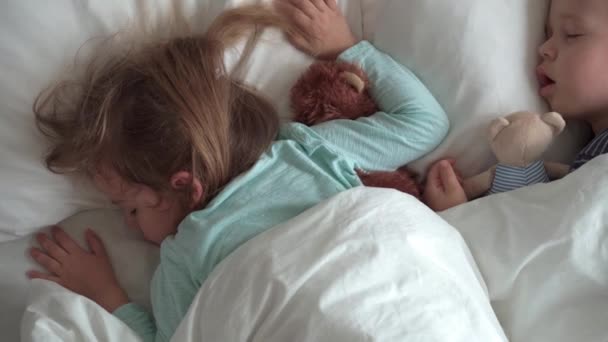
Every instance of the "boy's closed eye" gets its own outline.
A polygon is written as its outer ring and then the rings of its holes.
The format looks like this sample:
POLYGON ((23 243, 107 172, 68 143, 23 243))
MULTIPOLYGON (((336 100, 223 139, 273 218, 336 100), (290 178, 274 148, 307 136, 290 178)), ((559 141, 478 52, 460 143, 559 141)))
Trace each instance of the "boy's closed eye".
POLYGON ((582 37, 583 35, 582 33, 572 32, 564 32, 564 34, 565 38, 570 40, 582 37))
POLYGON ((574 25, 565 25, 563 29, 562 30, 562 35, 567 39, 575 39, 580 37, 583 36, 584 32, 582 28, 574 25))

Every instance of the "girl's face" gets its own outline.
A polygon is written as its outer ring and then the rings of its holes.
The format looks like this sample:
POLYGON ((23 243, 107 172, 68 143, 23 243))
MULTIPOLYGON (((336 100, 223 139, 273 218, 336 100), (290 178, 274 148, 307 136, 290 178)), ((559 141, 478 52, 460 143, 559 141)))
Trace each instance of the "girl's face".
POLYGON ((568 118, 574 118, 590 120, 595 116, 608 113, 608 0, 552 0, 550 11, 546 26, 547 40, 538 50, 542 60, 537 70, 540 86, 540 95, 547 100, 553 110, 559 112, 568 118))
POLYGON ((121 208, 127 225, 132 228, 141 231, 145 239, 158 245, 167 237, 176 233, 178 225, 189 212, 180 203, 177 199, 167 195, 159 193, 144 185, 129 183, 125 181, 114 172, 110 171, 104 171, 103 174, 99 174, 94 177, 94 182, 97 188, 103 193, 115 204, 121 208))

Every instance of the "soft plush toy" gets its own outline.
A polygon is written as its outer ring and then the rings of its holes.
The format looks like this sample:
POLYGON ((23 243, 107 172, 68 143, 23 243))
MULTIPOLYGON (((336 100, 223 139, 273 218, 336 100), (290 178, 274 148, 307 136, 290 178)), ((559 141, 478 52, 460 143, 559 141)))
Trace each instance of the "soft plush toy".
MULTIPOLYGON (((369 92, 369 81, 363 70, 354 64, 338 61, 319 61, 312 64, 309 68, 299 79, 291 90, 291 106, 294 113, 294 120, 310 126, 337 119, 355 119, 372 115, 379 110, 369 92)), ((368 172, 368 170, 356 170, 363 184, 367 186, 390 188, 396 189, 420 198, 421 190, 415 179, 415 175, 404 166, 395 171, 381 172, 368 172)))
POLYGON ((395 189, 413 196, 420 199, 422 194, 422 187, 416 180, 417 175, 412 171, 407 168, 407 166, 403 166, 395 171, 390 171, 382 172, 384 171, 366 172, 361 170, 357 170, 357 173, 365 186, 395 189))
POLYGON ((378 108, 369 93, 369 81, 362 69, 351 63, 336 61, 319 61, 312 64, 308 69, 298 80, 291 90, 291 106, 295 115, 294 120, 310 126, 330 120, 341 119, 354 119, 371 115, 377 112, 378 108))
POLYGON ((491 148, 498 161, 497 165, 478 175, 465 180, 463 185, 468 198, 473 199, 487 193, 497 193, 512 190, 520 187, 563 177, 569 170, 568 166, 560 163, 542 162, 541 157, 553 141, 563 130, 566 123, 560 114, 553 112, 542 114, 527 112, 517 112, 510 115, 496 119, 489 125, 488 137, 491 148))

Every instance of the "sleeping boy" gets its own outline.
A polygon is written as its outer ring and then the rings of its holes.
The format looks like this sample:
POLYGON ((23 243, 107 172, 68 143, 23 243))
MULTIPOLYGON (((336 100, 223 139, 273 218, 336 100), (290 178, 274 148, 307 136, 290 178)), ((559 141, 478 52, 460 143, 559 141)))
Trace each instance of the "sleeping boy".
MULTIPOLYGON (((590 125, 595 135, 591 142, 579 153, 571 166, 571 171, 574 171, 595 157, 608 152, 608 0, 552 0, 546 23, 546 40, 539 48, 540 62, 536 70, 539 83, 539 93, 547 102, 553 111, 559 112, 567 119, 582 120, 590 125)), ((437 187, 449 186, 450 191, 446 193, 446 197, 437 209, 446 209, 466 202, 466 197, 462 196, 462 188, 455 182, 445 183, 441 177, 428 179, 437 187)), ((453 165, 445 160, 435 166, 447 174, 454 174, 453 165)))

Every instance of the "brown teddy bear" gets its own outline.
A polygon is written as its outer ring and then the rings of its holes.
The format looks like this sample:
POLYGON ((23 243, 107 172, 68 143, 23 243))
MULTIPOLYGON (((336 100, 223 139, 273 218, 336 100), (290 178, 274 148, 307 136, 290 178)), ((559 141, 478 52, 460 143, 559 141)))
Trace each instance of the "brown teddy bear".
MULTIPOLYGON (((330 120, 343 119, 349 119, 354 120, 361 117, 366 117, 376 113, 379 109, 369 93, 369 81, 363 70, 354 64, 340 61, 319 61, 312 64, 298 80, 291 90, 291 106, 294 113, 294 121, 311 126, 330 120)), ((416 175, 404 166, 395 171, 379 172, 370 172, 362 170, 356 170, 364 186, 391 188, 410 194, 418 198, 421 198, 421 187, 416 181, 416 175)))
POLYGON ((354 120, 360 117, 370 116, 379 110, 369 93, 369 81, 363 70, 354 64, 338 61, 319 61, 312 64, 298 80, 291 90, 291 106, 295 114, 294 121, 310 126, 337 119, 349 119, 354 120))

